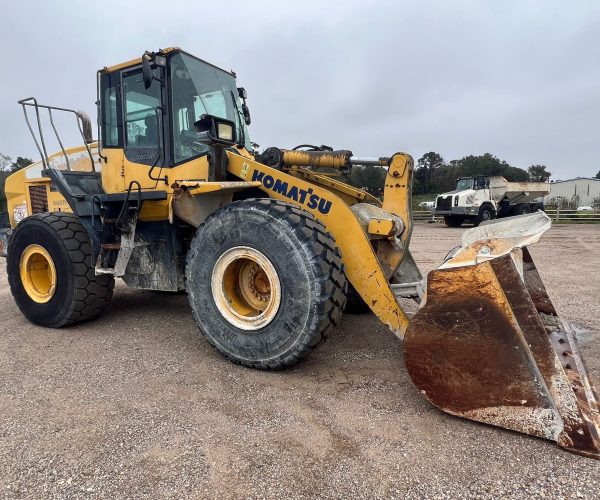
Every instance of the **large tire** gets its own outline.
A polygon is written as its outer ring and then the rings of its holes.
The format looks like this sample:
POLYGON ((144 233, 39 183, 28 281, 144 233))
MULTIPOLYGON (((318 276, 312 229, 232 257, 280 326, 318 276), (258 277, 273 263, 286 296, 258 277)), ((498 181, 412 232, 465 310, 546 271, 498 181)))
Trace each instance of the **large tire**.
POLYGON ((333 238, 319 221, 314 219, 312 215, 289 204, 269 199, 236 201, 213 213, 198 230, 192 242, 186 264, 186 287, 194 318, 201 332, 218 351, 230 360, 248 367, 263 369, 277 369, 295 364, 320 344, 340 319, 346 302, 347 283, 340 254, 333 238), (252 309, 255 299, 243 291, 246 265, 254 266, 251 276, 263 276, 264 280, 250 290, 259 294, 264 293, 264 311, 252 309))
POLYGON ((112 276, 106 275, 96 276, 91 261, 91 249, 89 237, 78 218, 71 214, 57 212, 38 214, 27 218, 18 224, 10 240, 7 259, 7 271, 10 288, 16 303, 25 317, 33 323, 47 327, 56 328, 92 319, 103 313, 109 305, 114 290, 114 280, 112 276))
POLYGON ((463 223, 465 218, 462 216, 444 216, 444 220, 445 224, 449 227, 460 227, 463 223))
POLYGON ((483 204, 480 208, 477 216, 473 222, 475 226, 479 226, 483 222, 490 220, 496 219, 496 213, 493 207, 489 205, 483 204))
POLYGON ((522 215, 532 213, 532 211, 531 207, 529 203, 522 203, 515 206, 514 211, 515 215, 522 215))

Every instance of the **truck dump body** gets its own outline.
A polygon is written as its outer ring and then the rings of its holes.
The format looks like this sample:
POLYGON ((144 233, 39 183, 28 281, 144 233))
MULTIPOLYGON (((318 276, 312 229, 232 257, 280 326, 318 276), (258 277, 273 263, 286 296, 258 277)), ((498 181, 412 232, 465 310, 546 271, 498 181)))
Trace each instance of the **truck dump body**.
POLYGON ((499 201, 506 196, 511 204, 531 202, 550 193, 550 184, 546 182, 510 182, 500 176, 494 176, 489 178, 489 184, 492 198, 499 201))

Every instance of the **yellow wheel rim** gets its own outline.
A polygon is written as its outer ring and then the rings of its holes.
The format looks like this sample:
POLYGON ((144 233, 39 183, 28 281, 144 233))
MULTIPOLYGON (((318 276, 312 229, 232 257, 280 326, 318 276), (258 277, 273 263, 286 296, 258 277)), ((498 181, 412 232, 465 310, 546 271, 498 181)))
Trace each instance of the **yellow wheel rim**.
POLYGON ((41 246, 36 244, 32 244, 25 248, 21 256, 20 263, 20 275, 22 284, 28 296, 36 303, 46 303, 52 299, 56 289, 56 269, 52 258, 46 249, 41 246))
POLYGON ((213 270, 211 281, 212 294, 216 305, 222 315, 229 323, 243 330, 258 330, 271 322, 279 309, 281 302, 281 284, 277 273, 273 265, 265 255, 259 251, 250 247, 240 246, 227 250, 217 261, 213 270))

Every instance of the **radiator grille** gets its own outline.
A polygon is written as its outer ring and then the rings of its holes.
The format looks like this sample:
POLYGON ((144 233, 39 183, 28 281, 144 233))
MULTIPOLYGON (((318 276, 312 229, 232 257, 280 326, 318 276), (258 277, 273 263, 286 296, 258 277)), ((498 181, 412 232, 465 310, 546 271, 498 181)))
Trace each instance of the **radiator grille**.
POLYGON ((436 209, 446 211, 450 210, 452 196, 449 196, 445 197, 438 197, 436 203, 436 209))
POLYGON ((31 202, 31 209, 33 214, 48 212, 48 203, 47 190, 45 185, 35 185, 29 187, 29 191, 31 202))

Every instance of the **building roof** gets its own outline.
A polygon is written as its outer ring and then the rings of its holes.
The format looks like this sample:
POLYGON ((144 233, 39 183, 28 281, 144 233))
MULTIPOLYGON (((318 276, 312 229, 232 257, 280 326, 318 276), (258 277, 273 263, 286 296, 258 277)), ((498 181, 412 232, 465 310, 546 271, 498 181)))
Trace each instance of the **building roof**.
POLYGON ((564 180, 554 180, 550 181, 551 184, 555 184, 559 183, 570 182, 581 180, 587 180, 596 181, 600 182, 600 179, 596 178, 586 177, 576 177, 576 178, 564 180))

